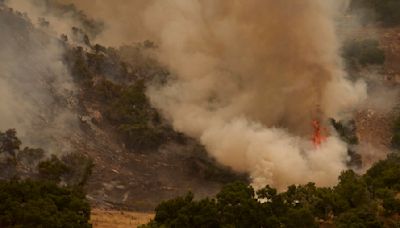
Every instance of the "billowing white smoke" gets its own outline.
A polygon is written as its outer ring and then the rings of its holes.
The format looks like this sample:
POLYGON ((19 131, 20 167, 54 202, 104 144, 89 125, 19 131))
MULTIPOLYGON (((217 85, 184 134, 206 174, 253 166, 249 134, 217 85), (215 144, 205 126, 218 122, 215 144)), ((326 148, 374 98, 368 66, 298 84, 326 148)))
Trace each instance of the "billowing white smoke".
POLYGON ((146 23, 160 44, 160 60, 169 67, 175 77, 165 85, 153 86, 148 93, 153 104, 163 112, 166 117, 170 119, 176 129, 199 139, 218 161, 237 170, 250 173, 253 183, 257 188, 269 183, 281 189, 290 184, 312 181, 322 185, 334 184, 340 172, 346 168, 347 152, 346 145, 334 136, 330 136, 319 149, 315 149, 310 143, 312 118, 341 117, 349 113, 354 106, 366 97, 365 85, 361 82, 353 83, 346 79, 338 53, 339 45, 336 38, 334 18, 336 14, 338 1, 322 0, 306 0, 298 1, 288 0, 210 1, 165 0, 154 2, 146 11, 146 23))
POLYGON ((64 49, 59 41, 33 28, 30 23, 6 9, 0 11, 0 131, 4 131, 10 128, 15 128, 25 145, 41 147, 53 153, 58 153, 69 149, 65 139, 78 129, 78 123, 76 115, 69 109, 69 103, 73 101, 74 86, 70 75, 62 59, 64 49))

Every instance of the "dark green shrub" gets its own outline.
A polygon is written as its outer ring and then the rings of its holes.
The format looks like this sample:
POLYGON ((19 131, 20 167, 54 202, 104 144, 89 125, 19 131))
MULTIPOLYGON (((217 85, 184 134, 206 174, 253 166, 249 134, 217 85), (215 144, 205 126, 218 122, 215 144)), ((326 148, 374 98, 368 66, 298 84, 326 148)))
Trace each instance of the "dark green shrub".
POLYGON ((77 190, 59 187, 54 183, 42 181, 0 181, 0 227, 92 227, 88 222, 90 217, 90 207, 83 193, 77 190))
POLYGON ((69 172, 70 170, 60 159, 53 155, 52 156, 49 160, 43 161, 39 163, 38 168, 39 174, 43 179, 57 182, 61 181, 61 176, 62 176, 69 172))
POLYGON ((93 88, 92 93, 93 98, 96 99, 100 100, 102 102, 112 102, 112 101, 120 96, 123 90, 123 87, 112 82, 108 80, 103 79, 98 81, 97 81, 93 88))
MULTIPOLYGON (((356 145, 359 143, 358 138, 356 134, 356 125, 354 120, 352 120, 345 122, 337 121, 334 119, 330 119, 332 125, 343 141, 350 145, 356 145)), ((362 159, 361 155, 356 152, 356 151, 352 149, 348 149, 348 154, 350 159, 347 163, 348 167, 356 168, 360 168, 362 165, 362 159)))
POLYGON ((68 185, 71 186, 83 186, 87 181, 92 172, 94 165, 92 160, 86 156, 76 153, 71 153, 66 155, 62 156, 61 160, 63 164, 67 167, 68 171, 64 173, 65 180, 68 185))
POLYGON ((363 207, 359 208, 351 209, 345 212, 340 215, 335 219, 335 223, 336 227, 341 228, 357 227, 358 228, 383 228, 384 226, 383 222, 379 220, 377 216, 375 211, 370 209, 366 207, 363 207))
POLYGON ((15 156, 16 152, 19 150, 21 143, 21 141, 17 138, 15 129, 10 129, 5 132, 0 132, 0 153, 7 153, 10 155, 15 156))
POLYGON ((133 149, 154 149, 159 147, 163 143, 165 138, 164 135, 165 129, 160 124, 160 118, 157 113, 150 105, 148 99, 145 94, 145 86, 143 81, 139 81, 133 85, 122 89, 119 95, 113 99, 111 104, 108 108, 106 112, 108 118, 112 123, 116 125, 118 130, 122 137, 126 146, 133 149))
POLYGON ((393 134, 391 142, 392 147, 395 149, 400 149, 400 117, 398 117, 395 121, 393 127, 393 134))
POLYGON ((163 224, 169 227, 219 227, 218 221, 217 217, 218 217, 215 201, 207 199, 197 202, 193 200, 193 193, 189 193, 184 197, 179 197, 175 199, 165 202, 161 203, 156 209, 156 215, 154 220, 155 224, 163 224))
POLYGON ((356 133, 356 127, 354 119, 345 123, 339 121, 333 120, 335 119, 330 119, 332 125, 335 129, 341 138, 347 143, 351 145, 355 145, 358 144, 358 139, 356 133))
POLYGON ((308 208, 304 207, 293 207, 293 205, 284 201, 283 197, 276 192, 276 190, 268 187, 259 191, 261 200, 265 196, 269 200, 263 203, 259 201, 252 187, 240 182, 235 182, 224 186, 214 199, 205 199, 198 201, 193 200, 193 195, 190 193, 184 197, 179 197, 175 199, 163 202, 156 209, 156 215, 154 221, 143 227, 277 227, 290 227, 309 228, 316 227, 314 216, 308 208))
POLYGON ((379 47, 379 43, 377 40, 368 39, 364 40, 353 40, 346 43, 343 48, 343 56, 346 61, 347 67, 355 68, 359 66, 374 65, 382 65, 385 61, 385 52, 379 47))
POLYGON ((369 17, 374 16, 376 20, 380 22, 386 26, 394 26, 400 24, 400 1, 396 0, 352 0, 351 5, 351 9, 354 11, 362 10, 366 10, 373 13, 369 17))
POLYGON ((378 162, 371 167, 367 172, 364 177, 365 181, 374 192, 379 189, 383 189, 386 188, 397 191, 400 191, 400 156, 397 152, 389 155, 387 159, 378 162))
POLYGON ((192 194, 163 202, 157 207, 155 220, 142 227, 270 227, 302 227, 306 228, 317 227, 316 221, 322 219, 323 223, 334 223, 336 227, 375 227, 379 228, 389 224, 394 226, 400 223, 395 215, 399 213, 400 207, 400 200, 395 197, 399 193, 400 167, 399 154, 391 154, 387 159, 376 164, 363 177, 350 170, 344 171, 339 177, 339 182, 334 188, 320 188, 311 183, 299 186, 293 185, 288 187, 287 191, 279 193, 276 189, 266 186, 255 193, 252 187, 238 182, 226 185, 217 195, 214 199, 195 201, 192 194))

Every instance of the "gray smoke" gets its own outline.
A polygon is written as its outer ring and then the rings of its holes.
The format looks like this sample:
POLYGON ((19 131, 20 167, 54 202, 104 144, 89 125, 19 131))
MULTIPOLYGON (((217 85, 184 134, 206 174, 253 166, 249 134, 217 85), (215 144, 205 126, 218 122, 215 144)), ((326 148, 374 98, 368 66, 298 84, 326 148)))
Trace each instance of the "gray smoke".
POLYGON ((4 7, 0 13, 0 129, 3 131, 10 128, 15 128, 25 145, 41 147, 56 154, 69 149, 66 140, 77 128, 77 121, 76 116, 69 108, 73 102, 74 88, 71 77, 62 59, 64 49, 58 40, 39 30, 21 16, 17 15, 4 7))

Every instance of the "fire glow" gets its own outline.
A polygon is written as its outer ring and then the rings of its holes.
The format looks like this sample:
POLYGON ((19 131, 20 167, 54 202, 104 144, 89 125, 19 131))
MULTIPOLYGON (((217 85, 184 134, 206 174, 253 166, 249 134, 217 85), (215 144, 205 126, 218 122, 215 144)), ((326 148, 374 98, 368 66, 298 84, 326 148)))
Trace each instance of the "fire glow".
POLYGON ((312 141, 315 147, 318 148, 319 148, 322 143, 326 140, 326 137, 322 134, 322 130, 320 122, 321 121, 315 120, 314 119, 312 123, 313 127, 313 132, 312 141))

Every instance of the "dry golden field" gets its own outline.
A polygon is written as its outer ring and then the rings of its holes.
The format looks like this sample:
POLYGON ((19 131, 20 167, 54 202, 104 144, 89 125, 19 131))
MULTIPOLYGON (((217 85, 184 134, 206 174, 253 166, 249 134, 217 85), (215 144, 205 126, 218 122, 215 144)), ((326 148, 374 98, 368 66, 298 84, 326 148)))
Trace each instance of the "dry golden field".
POLYGON ((96 209, 92 209, 91 218, 91 222, 94 228, 130 228, 147 223, 154 217, 154 214, 137 212, 121 211, 112 210, 96 209))

